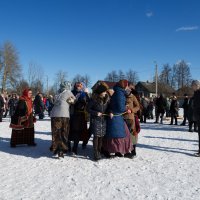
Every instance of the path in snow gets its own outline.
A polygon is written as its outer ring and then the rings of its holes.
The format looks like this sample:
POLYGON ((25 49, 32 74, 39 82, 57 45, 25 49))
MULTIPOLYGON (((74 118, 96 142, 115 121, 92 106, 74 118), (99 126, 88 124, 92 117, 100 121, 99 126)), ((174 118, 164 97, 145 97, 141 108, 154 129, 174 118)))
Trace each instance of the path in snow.
POLYGON ((11 132, 9 128, 9 119, 5 119, 0 125, 0 200, 41 200, 52 199, 66 200, 70 199, 77 200, 87 199, 104 200, 118 199, 123 200, 131 199, 140 200, 146 199, 151 200, 184 200, 196 200, 200 199, 200 159, 193 156, 197 149, 197 133, 191 133, 187 132, 187 127, 153 124, 152 121, 142 125, 142 130, 139 137, 138 154, 137 158, 131 160, 126 158, 103 159, 98 162, 92 162, 92 142, 90 141, 87 149, 83 151, 80 149, 80 155, 76 157, 71 156, 67 156, 63 159, 53 159, 49 148, 51 140, 50 123, 50 119, 45 119, 36 123, 36 137, 37 147, 28 147, 24 146, 11 149, 9 145, 11 132))

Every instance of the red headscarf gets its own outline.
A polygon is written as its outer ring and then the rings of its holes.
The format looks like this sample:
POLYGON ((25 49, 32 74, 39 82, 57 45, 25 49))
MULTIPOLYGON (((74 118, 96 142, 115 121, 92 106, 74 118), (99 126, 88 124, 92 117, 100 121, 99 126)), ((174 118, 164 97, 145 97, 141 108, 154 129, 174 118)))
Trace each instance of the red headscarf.
POLYGON ((24 100, 26 103, 27 107, 27 111, 28 113, 26 114, 30 115, 32 112, 32 107, 33 107, 32 103, 32 99, 28 97, 29 90, 30 91, 32 90, 28 89, 25 89, 23 92, 21 98, 20 96, 20 100, 24 100))

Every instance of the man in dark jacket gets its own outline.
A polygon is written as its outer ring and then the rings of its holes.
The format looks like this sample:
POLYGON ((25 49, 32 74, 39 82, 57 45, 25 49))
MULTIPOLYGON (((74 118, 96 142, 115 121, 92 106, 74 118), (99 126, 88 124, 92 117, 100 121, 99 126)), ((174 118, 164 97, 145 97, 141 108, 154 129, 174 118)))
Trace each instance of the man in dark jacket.
POLYGON ((160 122, 162 125, 163 121, 163 117, 165 112, 166 106, 167 105, 166 100, 161 93, 158 99, 157 97, 156 104, 157 110, 156 115, 156 119, 155 123, 158 123, 159 117, 160 115, 160 122))
POLYGON ((200 100, 200 81, 196 80, 192 81, 192 87, 194 91, 194 96, 193 105, 194 111, 193 109, 194 119, 197 123, 198 127, 198 131, 199 145, 198 153, 194 154, 199 157, 200 157, 200 102, 199 104, 200 100))
POLYGON ((186 122, 186 121, 188 118, 188 114, 189 102, 188 95, 186 94, 184 94, 185 98, 184 99, 183 105, 182 105, 184 112, 184 119, 182 123, 180 124, 183 126, 185 126, 186 122))
POLYGON ((1 95, 0 93, 0 122, 2 122, 2 120, 4 109, 4 100, 2 96, 1 95))

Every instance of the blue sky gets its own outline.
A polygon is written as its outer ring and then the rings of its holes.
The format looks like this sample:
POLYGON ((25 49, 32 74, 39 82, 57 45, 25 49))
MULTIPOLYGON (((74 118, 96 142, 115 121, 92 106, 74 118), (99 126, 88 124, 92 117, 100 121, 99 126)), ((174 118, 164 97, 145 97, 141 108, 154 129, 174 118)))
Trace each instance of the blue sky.
POLYGON ((159 70, 164 63, 174 64, 182 58, 191 64, 191 70, 193 78, 200 79, 200 58, 199 54, 200 50, 200 0, 0 0, 0 44, 8 40, 12 42, 19 51, 20 59, 24 72, 26 74, 28 64, 32 61, 42 66, 44 73, 49 76, 50 82, 54 82, 55 73, 59 70, 67 71, 69 79, 78 73, 83 75, 87 73, 91 76, 93 84, 96 80, 104 78, 109 71, 122 69, 124 71, 131 69, 138 72, 140 80, 149 80, 153 77, 154 69, 154 61, 158 62, 159 70))

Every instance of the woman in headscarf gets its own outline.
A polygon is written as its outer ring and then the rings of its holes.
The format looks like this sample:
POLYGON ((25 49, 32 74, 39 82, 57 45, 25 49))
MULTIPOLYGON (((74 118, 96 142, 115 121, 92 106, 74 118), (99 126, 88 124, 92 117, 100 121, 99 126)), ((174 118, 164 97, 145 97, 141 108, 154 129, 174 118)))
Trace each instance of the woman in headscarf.
POLYGON ((83 141, 83 142, 88 140, 87 120, 86 110, 86 106, 89 101, 89 97, 87 93, 85 92, 84 91, 84 84, 80 82, 76 82, 78 83, 75 83, 74 88, 72 91, 72 92, 76 98, 75 104, 71 107, 70 126, 69 143, 69 152, 71 149, 71 143, 70 141, 73 141, 74 143, 72 150, 73 154, 77 154, 78 147, 79 141, 83 141))
POLYGON ((32 95, 32 93, 31 89, 25 89, 23 92, 22 96, 19 99, 19 101, 17 105, 16 110, 14 114, 11 118, 11 122, 10 126, 12 129, 11 141, 10 143, 11 147, 16 147, 16 145, 22 144, 26 144, 30 146, 36 146, 36 144, 34 140, 34 125, 35 119, 33 115, 32 95))
POLYGON ((71 91, 71 83, 67 82, 65 82, 60 84, 59 94, 55 96, 54 102, 54 106, 51 112, 51 118, 52 138, 52 144, 50 148, 51 151, 53 151, 54 155, 58 154, 58 157, 64 157, 64 153, 68 150, 68 144, 69 124, 69 120, 70 116, 69 111, 69 106, 74 102, 75 98, 71 91))
POLYGON ((92 135, 93 133, 93 140, 94 160, 96 161, 100 159, 101 159, 101 152, 103 137, 105 135, 106 131, 106 118, 105 113, 106 113, 109 101, 109 97, 107 93, 108 88, 109 88, 107 84, 104 82, 100 82, 97 87, 93 92, 92 97, 87 107, 87 109, 90 114, 90 131, 92 135))
POLYGON ((103 143, 103 149, 105 156, 110 157, 112 153, 113 154, 120 157, 125 156, 123 157, 133 158, 133 156, 131 152, 133 149, 132 140, 131 142, 130 132, 124 120, 124 119, 123 115, 127 113, 131 113, 131 110, 126 107, 126 92, 125 90, 128 86, 128 81, 126 80, 120 80, 113 89, 114 89, 114 93, 111 98, 109 108, 110 116, 111 117, 107 119, 107 128, 105 137, 103 143))

